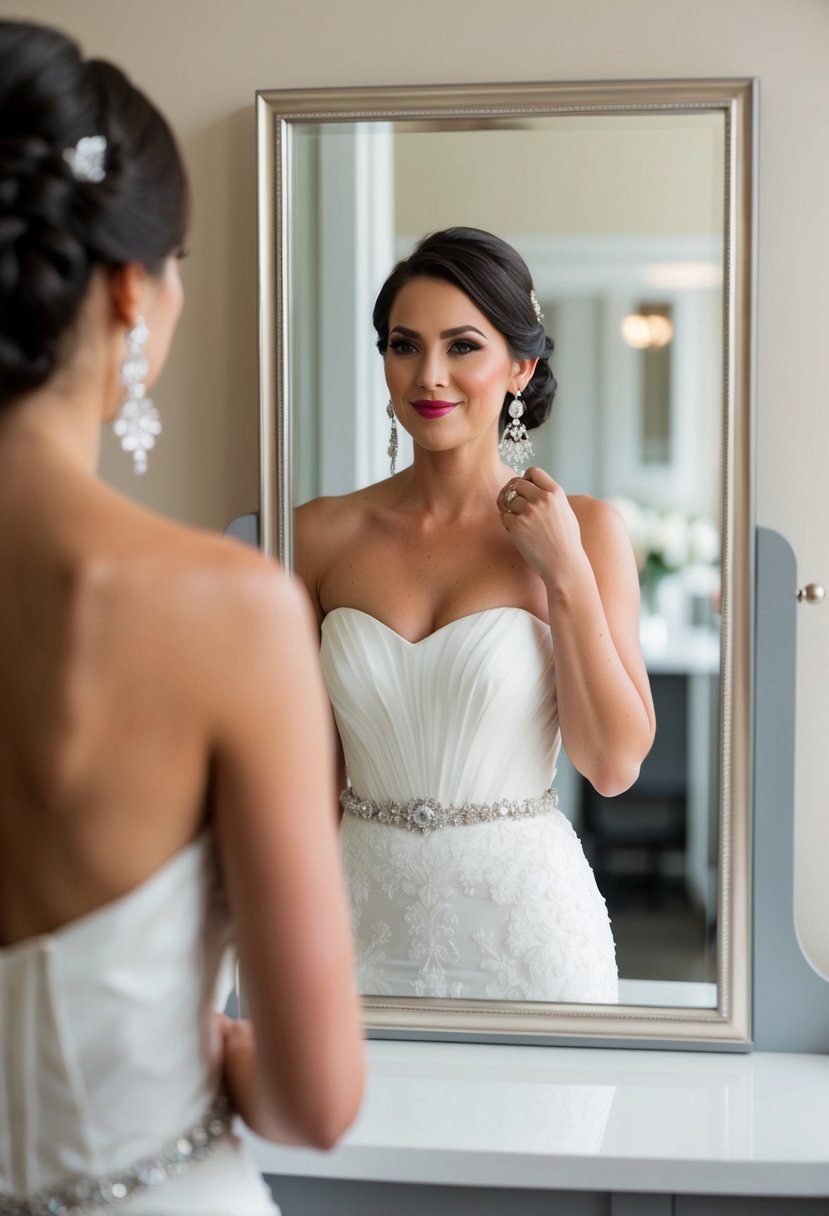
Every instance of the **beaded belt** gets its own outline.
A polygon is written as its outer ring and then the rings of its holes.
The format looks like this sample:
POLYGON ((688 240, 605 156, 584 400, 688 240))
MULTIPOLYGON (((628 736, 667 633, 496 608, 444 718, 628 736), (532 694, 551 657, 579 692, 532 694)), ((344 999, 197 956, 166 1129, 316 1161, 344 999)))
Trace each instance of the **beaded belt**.
POLYGON ((505 800, 490 804, 469 803, 459 804, 443 804, 434 799, 416 797, 404 802, 390 800, 380 802, 360 799, 350 786, 340 794, 340 802, 344 811, 362 818, 419 832, 425 835, 436 829, 465 826, 507 819, 520 819, 534 817, 555 810, 559 804, 558 792, 552 788, 539 797, 519 801, 505 800))
POLYGON ((128 1169, 97 1177, 77 1176, 53 1187, 48 1187, 25 1198, 0 1193, 0 1216, 72 1216, 94 1209, 116 1206, 138 1194, 156 1186, 169 1178, 185 1174, 193 1163, 208 1156, 216 1141, 228 1131, 232 1124, 233 1114, 226 1097, 220 1096, 199 1123, 164 1147, 159 1155, 143 1159, 128 1169))

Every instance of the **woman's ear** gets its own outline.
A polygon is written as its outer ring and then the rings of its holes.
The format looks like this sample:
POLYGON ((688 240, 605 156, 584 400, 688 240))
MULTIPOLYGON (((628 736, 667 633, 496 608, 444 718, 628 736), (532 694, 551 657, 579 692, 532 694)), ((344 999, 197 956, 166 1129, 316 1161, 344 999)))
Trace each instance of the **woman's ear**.
POLYGON ((140 262, 130 262, 109 268, 108 273, 110 296, 114 320, 131 328, 136 322, 137 318, 146 311, 146 303, 149 287, 149 276, 145 267, 140 262))
POLYGON ((517 386, 523 392, 532 377, 534 373, 538 362, 538 358, 518 360, 515 363, 515 381, 517 386))

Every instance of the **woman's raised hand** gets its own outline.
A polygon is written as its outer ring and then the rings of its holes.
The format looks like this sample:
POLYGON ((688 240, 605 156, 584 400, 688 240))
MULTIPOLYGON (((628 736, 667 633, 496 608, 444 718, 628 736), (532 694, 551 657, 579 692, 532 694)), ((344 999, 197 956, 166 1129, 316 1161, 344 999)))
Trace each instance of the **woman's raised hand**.
POLYGON ((521 477, 512 477, 499 492, 497 503, 503 524, 520 554, 547 584, 565 573, 574 558, 584 557, 578 520, 562 487, 542 469, 533 466, 521 477))

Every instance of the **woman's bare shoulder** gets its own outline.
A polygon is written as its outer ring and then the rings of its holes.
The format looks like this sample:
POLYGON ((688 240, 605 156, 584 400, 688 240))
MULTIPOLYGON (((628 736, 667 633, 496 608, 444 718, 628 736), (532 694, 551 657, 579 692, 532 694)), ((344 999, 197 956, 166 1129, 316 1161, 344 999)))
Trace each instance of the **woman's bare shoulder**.
POLYGON ((350 532, 360 528, 383 501, 383 483, 363 488, 344 495, 322 496, 309 501, 296 509, 294 513, 294 525, 297 538, 319 543, 329 540, 335 543, 350 532))
POLYGON ((313 605, 318 623, 322 620, 324 613, 321 603, 321 586, 326 575, 339 560, 359 545, 376 507, 376 487, 372 486, 344 495, 319 497, 300 506, 294 511, 294 563, 296 571, 305 586, 313 605))
POLYGON ((223 630, 229 637, 243 631, 267 629, 274 612, 294 612, 301 593, 278 563, 252 547, 205 529, 175 522, 140 509, 120 517, 118 545, 102 545, 87 564, 87 586, 128 622, 138 614, 175 633, 186 623, 186 635, 197 646, 223 630))
POLYGON ((312 594, 327 569, 357 544, 361 544, 367 529, 385 503, 383 482, 344 495, 319 497, 297 508, 294 514, 294 548, 296 569, 312 594))
POLYGON ((602 572, 621 571, 628 582, 634 583, 637 579, 632 546, 625 522, 619 511, 611 504, 603 500, 586 495, 574 495, 568 499, 578 521, 582 544, 597 575, 602 572))
POLYGON ((585 494, 568 495, 568 501, 579 522, 581 528, 600 533, 619 533, 624 534, 625 530, 624 522, 618 510, 611 504, 601 499, 585 494))

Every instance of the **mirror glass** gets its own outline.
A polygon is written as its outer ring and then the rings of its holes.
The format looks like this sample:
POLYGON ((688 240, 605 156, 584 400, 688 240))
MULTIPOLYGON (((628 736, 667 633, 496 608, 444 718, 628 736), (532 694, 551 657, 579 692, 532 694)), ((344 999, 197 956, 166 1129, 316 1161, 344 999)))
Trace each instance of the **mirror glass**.
MULTIPOLYGON (((571 493, 590 494, 614 502, 626 521, 640 572, 642 645, 657 710, 657 740, 633 789, 611 800, 598 795, 561 755, 556 780, 561 806, 580 836, 608 906, 616 944, 623 1006, 721 1011, 723 993, 722 842, 730 836, 731 799, 722 790, 723 722, 723 550, 733 548, 723 530, 729 495, 728 392, 729 277, 733 269, 729 108, 721 105, 680 107, 588 107, 592 112, 423 114, 398 116, 303 115, 278 135, 280 204, 276 235, 283 361, 278 376, 284 416, 276 425, 285 449, 282 512, 319 495, 345 493, 388 475, 386 389, 370 317, 376 293, 392 266, 425 233, 456 224, 484 228, 506 239, 525 257, 555 350, 551 363, 559 385, 551 419, 533 434, 535 460, 571 493)), ((402 430, 397 468, 411 456, 402 430)))

